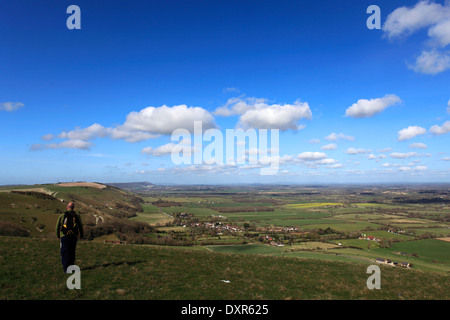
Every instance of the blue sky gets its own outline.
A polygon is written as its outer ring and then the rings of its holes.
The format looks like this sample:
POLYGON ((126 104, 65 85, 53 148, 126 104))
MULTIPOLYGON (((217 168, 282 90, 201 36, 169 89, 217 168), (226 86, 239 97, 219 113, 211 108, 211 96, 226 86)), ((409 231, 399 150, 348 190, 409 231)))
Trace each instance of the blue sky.
MULTIPOLYGON (((145 181, 156 183, 341 183, 450 182, 450 1, 279 1, 170 1, 16 1, 0 4, 0 167, 0 184, 25 184, 80 180, 103 182, 145 181), (261 175, 259 170, 265 163, 239 165, 226 163, 175 164, 170 156, 174 145, 170 135, 175 128, 192 129, 193 121, 202 121, 204 128, 253 130, 279 129, 279 170, 274 175, 261 175), (75 3, 81 10, 81 29, 68 29, 65 22, 72 15, 65 10, 75 3), (380 7, 381 29, 369 29, 365 23, 372 14, 365 12, 371 4, 380 7)), ((192 152, 203 152, 199 147, 192 144, 192 152)))

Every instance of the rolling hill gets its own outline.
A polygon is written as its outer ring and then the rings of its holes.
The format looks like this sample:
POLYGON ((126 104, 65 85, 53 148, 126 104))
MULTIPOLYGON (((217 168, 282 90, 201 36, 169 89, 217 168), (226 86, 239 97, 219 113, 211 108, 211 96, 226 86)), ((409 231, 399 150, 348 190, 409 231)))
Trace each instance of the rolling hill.
MULTIPOLYGON (((372 264, 376 254, 393 255, 392 250, 412 252, 438 266, 446 266, 449 257, 427 251, 423 244, 438 251, 446 243, 435 240, 416 242, 400 242, 391 249, 374 247, 371 251, 354 248, 319 247, 324 243, 310 241, 311 248, 299 244, 285 249, 261 244, 252 247, 230 246, 228 252, 206 244, 192 246, 192 242, 178 241, 186 247, 174 247, 183 227, 155 227, 137 219, 142 210, 145 215, 165 215, 164 211, 187 211, 183 214, 197 213, 192 218, 208 218, 222 196, 216 195, 203 199, 196 194, 162 198, 142 197, 114 186, 97 183, 74 183, 0 187, 0 299, 82 299, 109 300, 113 299, 176 300, 308 300, 312 299, 349 300, 359 299, 402 300, 448 300, 450 283, 447 271, 436 272, 381 266, 381 290, 369 290, 366 285, 368 266, 372 264), (85 228, 85 239, 79 242, 76 263, 82 269, 82 290, 69 290, 64 286, 68 275, 62 274, 59 255, 59 244, 55 236, 54 227, 59 214, 64 212, 67 201, 75 201, 77 211, 81 213, 85 228), (158 243, 170 238, 172 246, 138 245, 142 243, 158 243), (106 239, 123 240, 126 245, 103 243, 106 239), (255 247, 256 253, 230 253, 255 247), (359 257, 358 263, 351 262, 354 256, 359 257), (156 206, 162 204, 177 204, 174 206, 156 206), (182 208, 177 201, 184 201, 182 208)), ((228 204, 247 205, 245 195, 228 204)), ((262 213, 256 210, 256 203, 250 202, 255 214, 274 215, 273 211, 262 213)), ((332 208, 339 211, 350 210, 348 214, 354 219, 353 208, 332 208)), ((296 212, 283 212, 286 219, 290 219, 296 212)), ((190 233, 201 243, 203 234, 190 233)), ((315 211, 301 213, 310 220, 315 211)), ((230 241, 227 235, 215 241, 230 241)), ((268 203, 261 198, 261 205, 267 207, 268 203)), ((218 238, 215 234, 208 239, 218 238)), ((230 213, 236 216, 243 213, 230 213)))

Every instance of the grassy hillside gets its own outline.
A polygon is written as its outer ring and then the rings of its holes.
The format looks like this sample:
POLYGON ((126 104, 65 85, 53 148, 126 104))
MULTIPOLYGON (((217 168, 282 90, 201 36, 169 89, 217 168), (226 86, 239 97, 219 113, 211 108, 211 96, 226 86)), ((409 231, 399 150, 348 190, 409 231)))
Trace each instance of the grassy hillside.
POLYGON ((0 235, 14 235, 25 230, 29 237, 54 238, 56 221, 59 215, 66 210, 66 206, 69 201, 74 201, 76 205, 75 210, 81 214, 86 231, 86 236, 91 238, 109 233, 108 229, 120 230, 132 223, 126 219, 135 216, 137 212, 142 210, 142 199, 133 194, 113 187, 96 184, 89 186, 81 184, 48 184, 30 186, 6 187, 0 187, 0 235))
POLYGON ((70 290, 66 288, 66 280, 70 275, 63 274, 59 256, 59 243, 55 240, 14 237, 0 237, 0 299, 149 299, 195 300, 240 299, 258 300, 323 299, 449 299, 449 278, 446 274, 428 273, 381 266, 381 290, 369 290, 366 286, 368 275, 366 271, 368 265, 309 259, 287 258, 257 255, 215 253, 199 248, 195 250, 170 247, 165 247, 130 245, 109 245, 84 241, 79 242, 76 264, 81 268, 81 290, 70 290))

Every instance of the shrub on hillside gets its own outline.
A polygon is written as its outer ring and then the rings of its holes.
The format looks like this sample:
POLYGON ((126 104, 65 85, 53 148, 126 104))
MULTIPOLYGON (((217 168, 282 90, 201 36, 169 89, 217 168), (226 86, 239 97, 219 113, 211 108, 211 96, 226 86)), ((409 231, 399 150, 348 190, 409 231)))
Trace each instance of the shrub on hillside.
POLYGON ((30 236, 30 231, 12 222, 4 221, 0 221, 0 235, 5 236, 15 236, 26 237, 30 236))
POLYGON ((114 234, 118 235, 123 234, 130 234, 128 235, 137 234, 144 234, 153 232, 154 230, 152 227, 145 223, 141 222, 125 220, 112 220, 92 226, 88 225, 86 227, 85 234, 87 239, 91 240, 97 237, 104 235, 114 234))

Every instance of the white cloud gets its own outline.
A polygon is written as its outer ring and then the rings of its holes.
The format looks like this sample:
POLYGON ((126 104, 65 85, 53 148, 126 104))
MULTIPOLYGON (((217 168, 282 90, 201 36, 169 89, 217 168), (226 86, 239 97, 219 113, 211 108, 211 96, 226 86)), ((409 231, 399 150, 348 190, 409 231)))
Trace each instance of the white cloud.
POLYGON ((414 167, 408 166, 402 166, 397 169, 400 171, 423 171, 427 170, 427 167, 425 166, 417 166, 413 168, 414 167))
POLYGON ((5 102, 0 104, 0 111, 6 111, 10 112, 15 111, 19 109, 24 106, 24 104, 20 102, 5 102))
POLYGON ((409 147, 413 149, 426 149, 427 147, 427 145, 423 143, 411 143, 409 147))
POLYGON ((419 1, 413 8, 403 7, 398 8, 388 15, 382 28, 387 37, 391 39, 409 35, 422 28, 428 27, 439 23, 447 18, 449 13, 448 10, 449 10, 448 6, 443 6, 439 4, 428 1, 419 1))
POLYGON ((386 36, 390 39, 405 37, 423 28, 428 28, 428 33, 429 41, 426 43, 433 49, 423 50, 414 63, 408 67, 418 73, 432 74, 436 74, 444 71, 450 68, 450 52, 440 52, 435 49, 438 47, 443 48, 450 44, 450 1, 446 1, 443 5, 426 0, 418 2, 414 7, 400 7, 389 14, 383 27, 386 36))
POLYGON ((334 150, 338 147, 337 146, 335 143, 332 143, 325 145, 320 148, 323 150, 334 150))
POLYGON ((185 105, 178 105, 171 107, 164 105, 160 107, 148 107, 136 112, 134 111, 128 114, 124 123, 115 127, 105 127, 97 123, 85 128, 77 128, 71 131, 65 131, 57 135, 47 134, 41 138, 48 141, 56 137, 69 140, 58 144, 41 145, 37 144, 32 147, 33 150, 46 149, 54 149, 73 145, 73 148, 80 149, 88 149, 91 144, 85 141, 89 140, 108 137, 112 139, 117 139, 124 140, 128 142, 139 142, 158 137, 163 134, 170 135, 176 129, 186 129, 193 133, 195 122, 201 122, 203 131, 212 128, 216 127, 213 116, 205 109, 198 107, 188 107, 185 105), (84 144, 79 142, 84 140, 84 144))
POLYGON ((359 154, 370 153, 371 151, 372 150, 361 148, 348 148, 346 152, 347 154, 354 155, 359 154))
POLYGON ((360 99, 346 110, 345 116, 357 118, 364 118, 371 117, 381 112, 388 107, 396 104, 401 102, 401 99, 397 96, 393 94, 389 94, 381 98, 371 99, 370 100, 364 99, 360 99))
POLYGON ((150 154, 156 156, 168 155, 171 154, 174 149, 177 145, 177 144, 171 142, 171 143, 166 144, 156 148, 156 149, 151 148, 153 147, 147 147, 142 150, 142 153, 146 154, 150 154))
POLYGON ((170 135, 176 129, 186 129, 193 133, 195 121, 201 121, 203 130, 216 127, 213 116, 205 109, 198 107, 188 107, 185 105, 178 105, 171 107, 164 105, 160 107, 148 107, 136 112, 132 112, 128 114, 125 122, 122 128, 126 130, 146 132, 153 134, 161 134, 170 135))
POLYGON ((447 113, 450 113, 450 101, 449 99, 447 106, 447 113))
POLYGON ((419 135, 422 135, 426 133, 426 129, 423 128, 418 126, 410 126, 408 127, 403 129, 398 132, 398 140, 401 141, 407 140, 415 137, 419 135))
POLYGON ((250 110, 254 109, 259 105, 267 105, 267 99, 259 98, 246 98, 244 99, 237 97, 233 98, 229 98, 225 105, 217 108, 214 112, 215 115, 220 116, 224 116, 241 115, 250 110))
POLYGON ((346 134, 340 133, 338 134, 333 132, 324 138, 327 140, 332 141, 345 140, 350 141, 354 141, 355 139, 354 137, 345 135, 346 134))
POLYGON ((216 109, 214 113, 216 115, 223 116, 240 115, 238 125, 237 127, 259 129, 278 129, 282 131, 291 130, 298 130, 303 128, 304 126, 299 125, 297 122, 303 119, 311 119, 312 114, 308 103, 297 101, 292 104, 268 104, 267 99, 251 98, 242 99, 240 98, 232 98, 223 106, 216 109))
POLYGON ((419 155, 415 152, 402 153, 394 152, 389 155, 393 158, 402 159, 404 159, 408 158, 417 156, 419 155))
POLYGON ((441 135, 450 132, 450 121, 446 121, 442 126, 435 125, 430 128, 430 132, 436 135, 441 135))
POLYGON ((197 148, 186 145, 183 145, 179 143, 175 143, 171 142, 170 143, 160 146, 154 149, 150 147, 143 148, 141 152, 144 154, 147 154, 155 156, 163 156, 172 154, 172 152, 178 152, 182 150, 183 152, 183 156, 189 157, 193 154, 192 153, 198 150, 197 148))
MULTIPOLYGON (((67 132, 63 132, 57 136, 60 137, 58 138, 65 139, 90 140, 97 137, 105 137, 107 134, 107 129, 100 125, 96 123, 84 129, 78 128, 75 129, 75 130, 67 132)), ((48 136, 50 135, 45 135, 48 136)))
POLYGON ((131 129, 133 128, 128 128, 122 125, 114 128, 107 128, 108 135, 111 139, 120 140, 124 140, 131 143, 143 141, 154 138, 161 136, 158 134, 154 134, 147 132, 136 130, 131 129))
POLYGON ((315 163, 321 164, 332 165, 337 164, 338 161, 335 159, 330 158, 326 158, 324 159, 319 160, 315 163))
POLYGON ((89 150, 92 145, 92 143, 78 139, 75 139, 71 140, 67 140, 60 143, 37 144, 35 144, 31 145, 31 150, 36 150, 57 149, 72 149, 89 150))
POLYGON ((428 34, 434 43, 439 46, 444 47, 450 44, 450 10, 447 10, 448 14, 446 18, 447 19, 443 19, 438 23, 429 29, 428 34))
POLYGON ((423 51, 416 59, 415 63, 409 65, 409 68, 418 73, 431 74, 435 74, 440 73, 450 68, 450 53, 446 52, 445 53, 439 52, 434 49, 430 51, 423 51))
POLYGON ((315 161, 325 159, 327 158, 327 155, 325 153, 319 152, 304 152, 297 155, 297 158, 304 161, 315 161))

